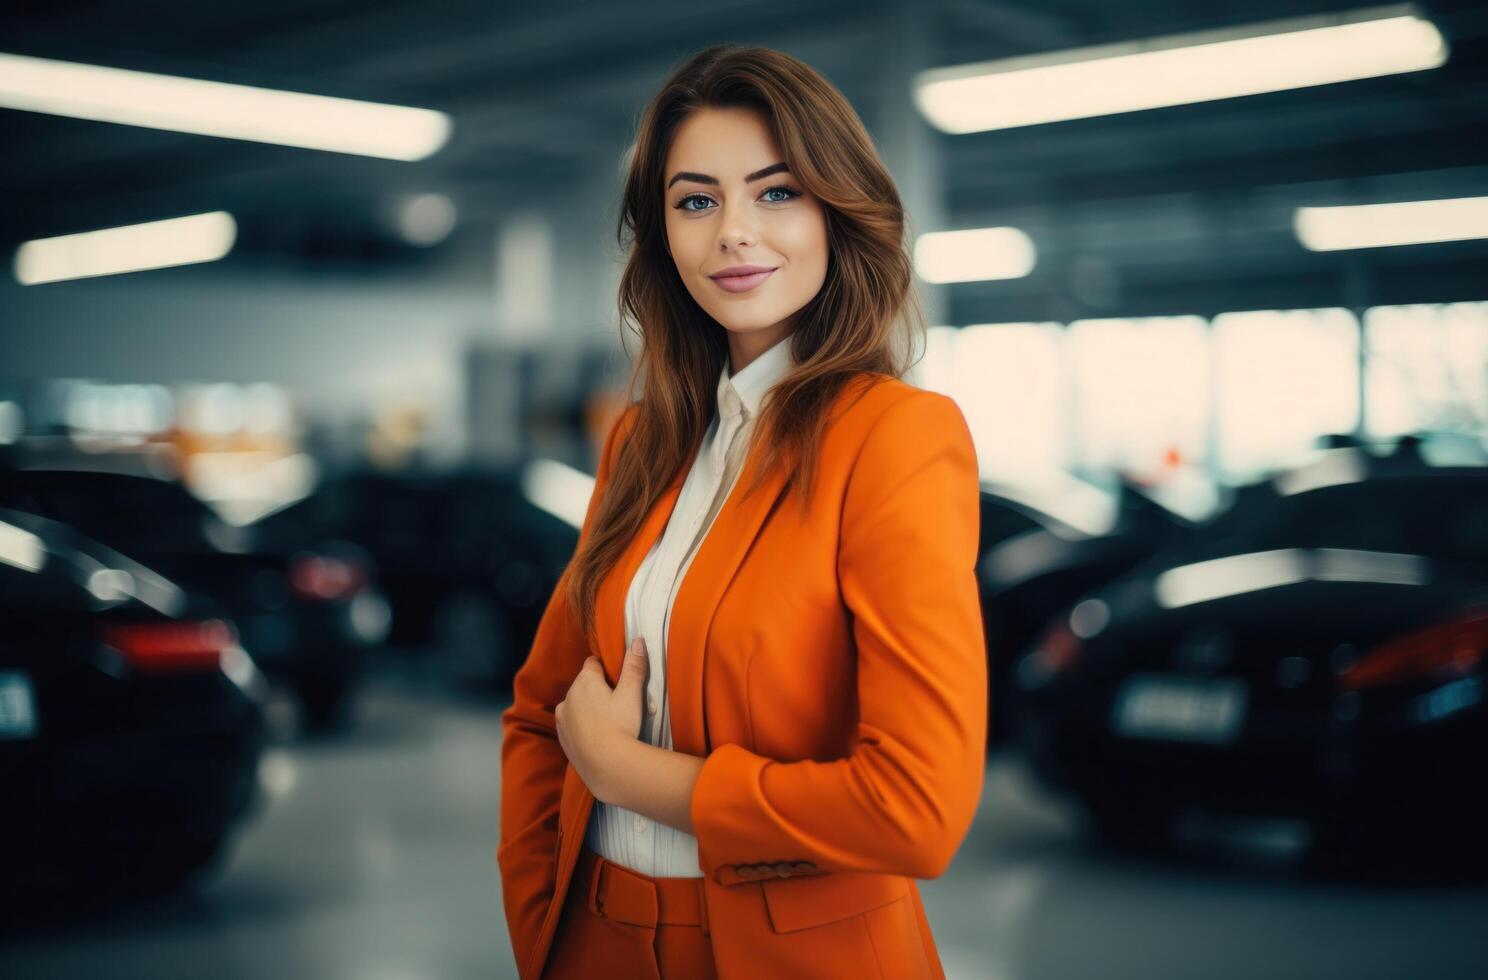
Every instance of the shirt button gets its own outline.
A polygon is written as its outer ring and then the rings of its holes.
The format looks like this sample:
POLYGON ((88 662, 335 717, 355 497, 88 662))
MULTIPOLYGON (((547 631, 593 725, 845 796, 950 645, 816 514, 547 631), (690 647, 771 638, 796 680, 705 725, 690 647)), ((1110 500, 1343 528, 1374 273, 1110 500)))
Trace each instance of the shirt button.
POLYGON ((634 819, 634 825, 636 833, 643 833, 646 828, 646 822, 644 818, 638 815, 634 819))
POLYGON ((655 714, 656 710, 655 699, 648 694, 646 704, 646 709, 648 714, 655 714))

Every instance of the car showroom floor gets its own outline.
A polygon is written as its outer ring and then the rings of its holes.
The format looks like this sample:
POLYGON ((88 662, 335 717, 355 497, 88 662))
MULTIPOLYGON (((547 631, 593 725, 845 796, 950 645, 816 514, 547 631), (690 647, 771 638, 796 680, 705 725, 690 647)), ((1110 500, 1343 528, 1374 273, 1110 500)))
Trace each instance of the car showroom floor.
MULTIPOLYGON (((196 889, 76 921, 7 931, 0 938, 0 977, 31 978, 313 978, 317 980, 421 980, 513 977, 494 854, 499 794, 499 706, 460 700, 391 672, 369 685, 356 728, 344 735, 308 742, 284 733, 261 767, 270 800, 218 872, 196 889)), ((1446 978, 1488 976, 1488 886, 1349 887, 1312 882, 1290 870, 1285 834, 1252 835, 1243 853, 1216 837, 1194 838, 1188 861, 1160 863, 1104 853, 1082 844, 1076 821, 1057 803, 1030 787, 1017 764, 993 760, 976 824, 946 876, 921 886, 949 977, 1000 980, 1104 978, 1446 978)), ((292 733, 288 704, 276 701, 272 712, 278 731, 292 733)))

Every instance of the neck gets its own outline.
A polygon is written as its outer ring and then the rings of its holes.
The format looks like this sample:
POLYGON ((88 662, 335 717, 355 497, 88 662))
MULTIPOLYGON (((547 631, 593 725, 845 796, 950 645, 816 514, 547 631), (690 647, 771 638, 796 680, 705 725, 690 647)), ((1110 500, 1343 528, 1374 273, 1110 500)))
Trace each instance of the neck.
POLYGON ((784 338, 790 335, 792 331, 791 325, 784 322, 768 329, 746 332, 748 333, 729 331, 728 336, 730 359, 730 372, 731 377, 745 368, 762 353, 784 338))

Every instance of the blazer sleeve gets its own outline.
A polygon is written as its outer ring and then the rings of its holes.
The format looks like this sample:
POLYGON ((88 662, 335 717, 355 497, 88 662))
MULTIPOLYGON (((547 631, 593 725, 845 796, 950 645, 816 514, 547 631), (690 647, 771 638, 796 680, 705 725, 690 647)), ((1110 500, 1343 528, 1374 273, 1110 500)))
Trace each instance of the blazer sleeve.
MULTIPOLYGON (((564 696, 590 650, 564 591, 571 565, 565 568, 540 620, 527 658, 513 679, 513 703, 502 715, 500 831, 497 855, 501 876, 504 909, 517 964, 524 964, 538 936, 556 885, 556 852, 560 795, 567 759, 557 739, 553 708, 564 696)), ((580 544, 588 540, 597 507, 610 473, 615 444, 631 410, 627 409, 611 428, 601 452, 593 490, 580 533, 580 544)))
POLYGON ((689 803, 702 870, 726 885, 741 881, 733 866, 790 862, 801 864, 794 873, 873 872, 932 878, 942 874, 971 824, 983 783, 987 713, 987 663, 975 571, 979 524, 979 478, 972 436, 958 405, 946 395, 919 389, 886 409, 865 439, 846 486, 837 562, 840 591, 851 618, 857 657, 858 716, 854 748, 845 759, 778 762, 735 744, 718 745, 705 760, 689 803))

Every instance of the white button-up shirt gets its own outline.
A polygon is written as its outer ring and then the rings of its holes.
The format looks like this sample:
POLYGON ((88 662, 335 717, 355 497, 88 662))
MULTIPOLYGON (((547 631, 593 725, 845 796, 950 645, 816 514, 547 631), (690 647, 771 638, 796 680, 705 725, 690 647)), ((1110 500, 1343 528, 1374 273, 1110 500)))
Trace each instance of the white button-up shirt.
MULTIPOLYGON (((717 409, 682 486, 668 524, 637 569, 626 594, 625 617, 626 650, 638 634, 644 638, 649 665, 640 739, 670 750, 672 743, 666 683, 666 638, 672 603, 693 557, 737 480, 763 395, 793 367, 789 334, 731 377, 725 362, 717 387, 717 409)), ((587 824, 585 843, 603 857, 637 871, 656 877, 701 877, 695 836, 652 821, 633 811, 596 801, 587 824)))

